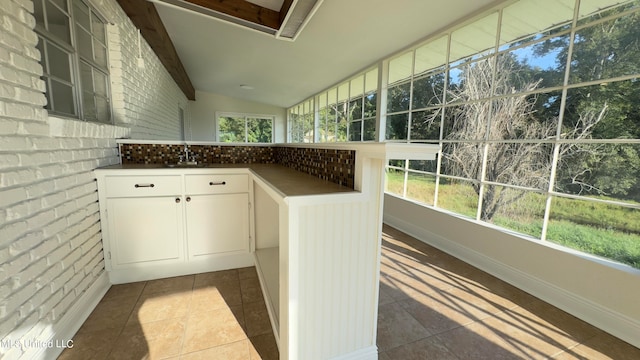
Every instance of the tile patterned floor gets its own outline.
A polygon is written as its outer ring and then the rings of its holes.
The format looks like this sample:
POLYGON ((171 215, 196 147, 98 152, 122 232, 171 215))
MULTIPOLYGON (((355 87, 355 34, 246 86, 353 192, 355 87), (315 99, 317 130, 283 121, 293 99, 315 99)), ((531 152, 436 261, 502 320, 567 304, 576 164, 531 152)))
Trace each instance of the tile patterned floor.
MULTIPOLYGON (((392 228, 384 226, 377 344, 380 360, 394 360, 533 359, 554 359, 563 360, 586 359, 640 359, 640 350, 506 283, 392 228)), ((277 349, 254 268, 239 269, 113 286, 74 337, 74 348, 65 350, 59 360, 79 359, 194 359, 239 360, 278 359, 277 349)))
POLYGON ((58 359, 62 360, 113 359, 179 359, 184 360, 209 359, 265 360, 278 359, 278 352, 259 284, 255 267, 207 273, 112 286, 74 338, 74 347, 64 351, 58 359))
POLYGON ((496 278, 392 228, 384 226, 381 268, 381 282, 377 341, 380 360, 471 359, 590 359, 611 359, 622 360, 640 359, 640 350, 496 278))

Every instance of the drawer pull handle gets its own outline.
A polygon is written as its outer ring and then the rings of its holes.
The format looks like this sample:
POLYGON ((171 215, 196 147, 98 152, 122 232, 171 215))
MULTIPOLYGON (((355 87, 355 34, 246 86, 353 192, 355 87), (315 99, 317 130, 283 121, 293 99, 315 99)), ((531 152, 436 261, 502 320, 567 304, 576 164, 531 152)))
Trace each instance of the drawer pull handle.
POLYGON ((135 188, 139 188, 143 187, 141 188, 148 187, 153 188, 155 186, 152 182, 151 184, 134 184, 135 188))
POLYGON ((212 186, 222 185, 226 185, 226 181, 221 181, 223 182, 209 182, 209 185, 212 186))

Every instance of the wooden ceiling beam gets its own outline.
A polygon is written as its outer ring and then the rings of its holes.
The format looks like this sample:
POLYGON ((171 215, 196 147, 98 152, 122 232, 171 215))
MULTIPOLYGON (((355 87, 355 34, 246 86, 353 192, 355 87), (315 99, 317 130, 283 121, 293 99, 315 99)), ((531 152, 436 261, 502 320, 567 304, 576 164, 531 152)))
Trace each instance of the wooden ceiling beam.
POLYGON ((196 5, 218 12, 222 13, 257 24, 276 30, 280 28, 281 22, 280 23, 281 13, 264 7, 259 6, 244 0, 184 0, 187 2, 196 5))
POLYGON ((170 38, 154 5, 146 0, 116 0, 141 33, 144 38, 156 54, 164 66, 185 95, 190 100, 195 100, 195 90, 185 69, 170 38))
POLYGON ((289 11, 290 10, 294 0, 284 0, 284 1, 280 10, 279 15, 279 25, 280 27, 283 23, 289 11))

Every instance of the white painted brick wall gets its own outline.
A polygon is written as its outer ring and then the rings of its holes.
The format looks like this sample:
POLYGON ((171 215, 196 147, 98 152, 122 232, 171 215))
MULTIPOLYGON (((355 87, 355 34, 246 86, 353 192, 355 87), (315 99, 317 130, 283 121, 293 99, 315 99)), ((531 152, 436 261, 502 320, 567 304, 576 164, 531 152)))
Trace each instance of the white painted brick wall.
MULTIPOLYGON (((119 162, 115 138, 130 137, 145 139, 177 139, 179 135, 178 108, 187 109, 187 100, 146 43, 142 45, 145 69, 137 68, 137 31, 115 0, 89 0, 112 25, 108 25, 110 73, 115 126, 91 123, 51 116, 43 108, 46 102, 39 52, 36 48, 35 23, 32 0, 0 0, 0 140, 0 340, 32 340, 59 321, 104 271, 104 266, 96 188, 92 169, 119 162)), ((17 348, 0 348, 0 359, 27 359, 33 354, 17 348)))

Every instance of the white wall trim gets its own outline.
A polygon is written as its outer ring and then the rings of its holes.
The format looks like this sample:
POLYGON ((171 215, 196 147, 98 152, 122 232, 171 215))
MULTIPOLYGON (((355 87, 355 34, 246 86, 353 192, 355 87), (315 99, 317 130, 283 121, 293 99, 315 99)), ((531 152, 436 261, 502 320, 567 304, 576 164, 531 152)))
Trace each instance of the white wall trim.
MULTIPOLYGON (((65 315, 47 331, 43 332, 39 340, 47 343, 51 341, 61 341, 66 344, 66 340, 71 340, 76 333, 92 312, 111 286, 106 271, 103 271, 96 280, 84 293, 73 306, 69 308, 65 315)), ((64 349, 63 347, 57 347, 43 347, 35 348, 34 354, 25 354, 24 357, 36 360, 56 359, 64 349)))
POLYGON ((609 309, 557 286, 512 267, 497 261, 489 257, 401 219, 385 213, 384 218, 385 223, 472 265, 501 279, 577 317, 633 345, 640 348, 640 322, 634 319, 609 309))

